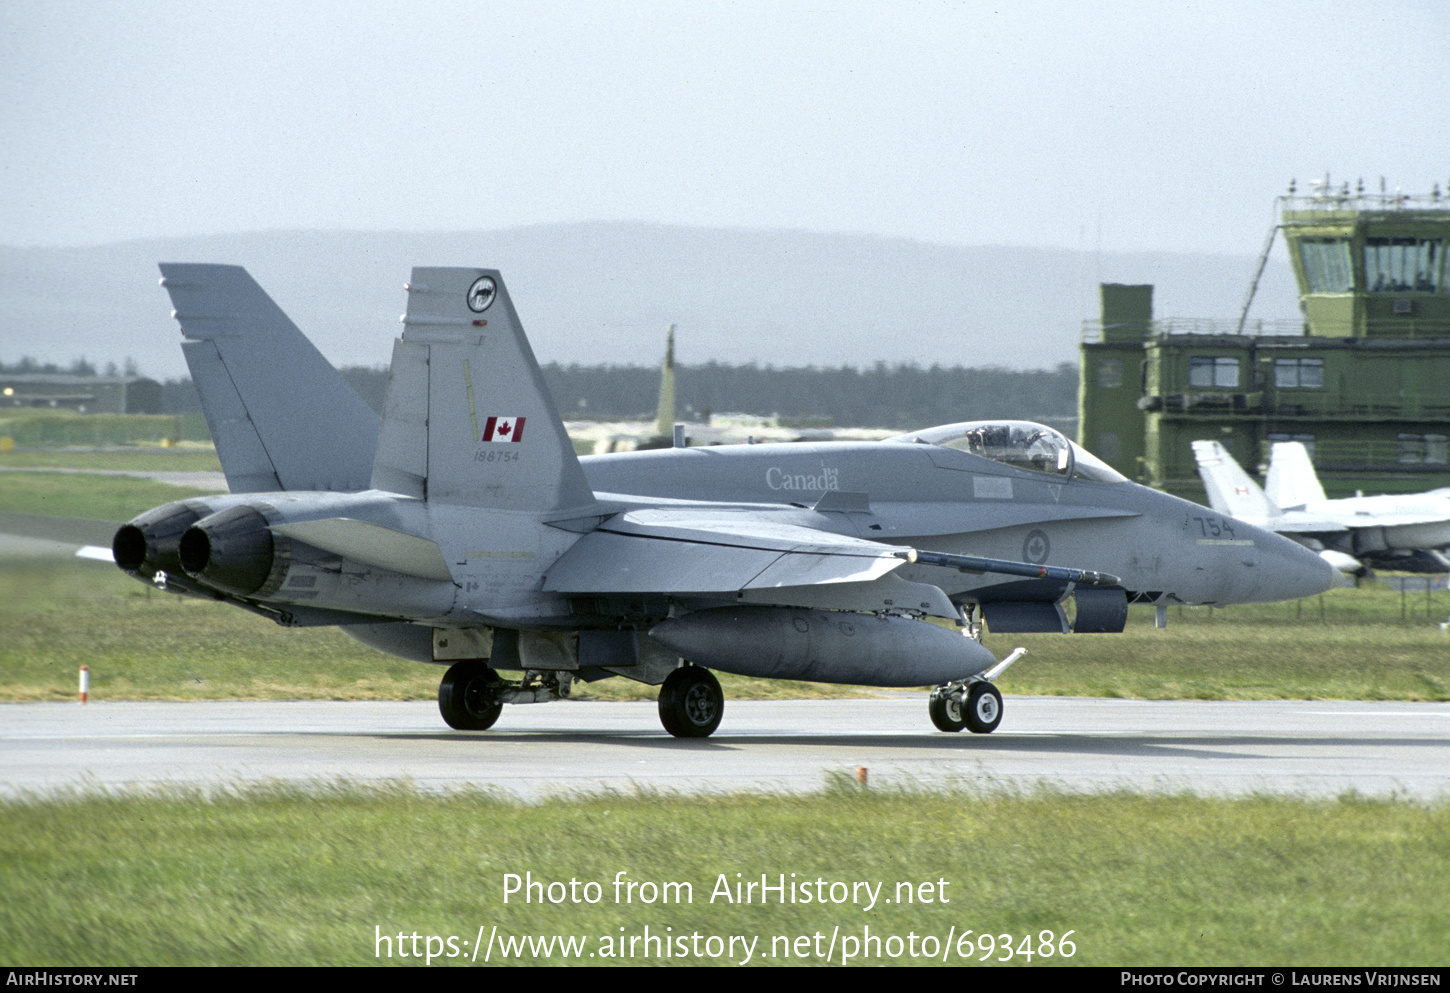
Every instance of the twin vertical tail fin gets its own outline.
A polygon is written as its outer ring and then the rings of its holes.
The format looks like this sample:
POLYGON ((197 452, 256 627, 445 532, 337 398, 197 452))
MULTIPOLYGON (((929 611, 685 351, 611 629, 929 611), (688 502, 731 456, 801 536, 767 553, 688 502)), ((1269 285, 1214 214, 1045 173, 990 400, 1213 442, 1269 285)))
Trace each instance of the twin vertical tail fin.
POLYGON ((1280 516, 1282 511, 1266 497, 1263 490, 1237 463, 1219 441, 1193 441, 1192 446, 1197 461, 1199 473, 1207 491, 1211 507, 1216 511, 1253 523, 1261 523, 1280 516))
POLYGON ((1302 442, 1276 442, 1272 447, 1265 488, 1267 497, 1280 507, 1287 509, 1298 509, 1312 503, 1326 502, 1326 496, 1305 446, 1302 442))
POLYGON ((409 285, 404 334, 395 344, 386 403, 372 475, 372 486, 437 503, 545 513, 587 511, 595 501, 499 273, 492 269, 414 268, 409 285))
POLYGON ((378 433, 378 417, 241 266, 162 263, 161 285, 168 291, 185 339, 182 347, 231 491, 235 493, 298 490, 360 491, 369 485, 378 433))

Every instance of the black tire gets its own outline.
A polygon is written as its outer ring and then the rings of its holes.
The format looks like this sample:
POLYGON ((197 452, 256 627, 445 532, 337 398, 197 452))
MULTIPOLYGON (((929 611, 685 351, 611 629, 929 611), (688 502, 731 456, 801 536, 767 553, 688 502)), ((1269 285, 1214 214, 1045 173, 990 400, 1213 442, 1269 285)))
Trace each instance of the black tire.
POLYGON ((966 726, 971 732, 982 734, 990 733, 998 727, 1002 718, 1003 704, 999 691, 991 683, 975 683, 970 689, 963 715, 966 726))
POLYGON ((722 718, 724 701, 723 692, 716 677, 707 669, 696 666, 686 666, 673 671, 662 684, 658 700, 660 719, 666 730, 673 736, 691 738, 706 738, 716 730, 722 718))
POLYGON ((929 700, 929 712, 932 723, 938 730, 951 733, 960 732, 965 728, 966 722, 959 702, 945 694, 933 694, 929 700))
POLYGON ((461 730, 484 730, 490 728, 500 716, 504 704, 499 700, 502 678, 484 662, 472 660, 457 663, 448 670, 440 683, 438 701, 442 717, 450 727, 461 730))

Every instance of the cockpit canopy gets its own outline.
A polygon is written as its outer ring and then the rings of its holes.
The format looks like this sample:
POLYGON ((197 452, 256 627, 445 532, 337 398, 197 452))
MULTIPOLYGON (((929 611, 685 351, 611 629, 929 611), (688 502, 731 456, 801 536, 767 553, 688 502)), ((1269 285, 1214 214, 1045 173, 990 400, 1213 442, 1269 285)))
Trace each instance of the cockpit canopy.
POLYGON ((1054 429, 1037 423, 1021 421, 973 421, 940 426, 895 437, 889 441, 908 443, 931 444, 967 452, 1019 469, 1067 478, 1081 478, 1101 482, 1127 482, 1126 478, 1054 429))

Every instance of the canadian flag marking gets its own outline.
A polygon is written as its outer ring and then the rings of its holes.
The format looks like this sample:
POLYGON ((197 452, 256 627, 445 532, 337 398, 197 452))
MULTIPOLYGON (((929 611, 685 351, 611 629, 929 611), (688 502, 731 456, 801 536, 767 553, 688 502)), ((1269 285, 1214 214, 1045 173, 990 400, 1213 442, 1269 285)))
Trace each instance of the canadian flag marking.
POLYGON ((487 418, 481 440, 482 442, 501 443, 516 443, 521 441, 524 432, 525 418, 516 416, 500 416, 494 415, 487 418))

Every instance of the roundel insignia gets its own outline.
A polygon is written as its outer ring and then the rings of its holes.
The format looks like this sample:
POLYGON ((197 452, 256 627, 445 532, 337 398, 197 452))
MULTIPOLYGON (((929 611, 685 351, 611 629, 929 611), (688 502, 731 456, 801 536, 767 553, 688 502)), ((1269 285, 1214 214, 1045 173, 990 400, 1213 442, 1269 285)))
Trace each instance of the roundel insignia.
POLYGON ((492 277, 486 276, 481 276, 470 286, 467 296, 467 302, 470 309, 477 314, 486 310, 494 300, 496 293, 496 284, 492 277))
POLYGON ((1022 551, 1023 560, 1036 564, 1041 564, 1045 563, 1050 553, 1050 542, 1046 533, 1039 529, 1033 529, 1025 538, 1022 551))

